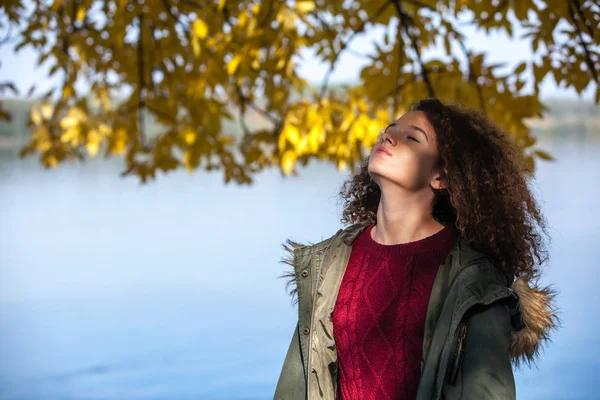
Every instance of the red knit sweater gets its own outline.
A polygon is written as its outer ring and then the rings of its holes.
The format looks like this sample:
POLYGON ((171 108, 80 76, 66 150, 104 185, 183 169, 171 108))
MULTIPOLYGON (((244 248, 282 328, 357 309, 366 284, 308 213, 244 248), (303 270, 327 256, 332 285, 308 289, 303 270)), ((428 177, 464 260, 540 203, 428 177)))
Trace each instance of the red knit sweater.
POLYGON ((336 343, 339 365, 337 399, 343 400, 392 399, 410 400, 415 398, 420 378, 420 364, 425 318, 431 290, 438 268, 458 238, 458 230, 449 226, 430 236, 413 242, 391 245, 379 244, 373 240, 371 232, 374 225, 370 225, 354 241, 346 271, 343 277, 332 317, 334 336, 336 343))

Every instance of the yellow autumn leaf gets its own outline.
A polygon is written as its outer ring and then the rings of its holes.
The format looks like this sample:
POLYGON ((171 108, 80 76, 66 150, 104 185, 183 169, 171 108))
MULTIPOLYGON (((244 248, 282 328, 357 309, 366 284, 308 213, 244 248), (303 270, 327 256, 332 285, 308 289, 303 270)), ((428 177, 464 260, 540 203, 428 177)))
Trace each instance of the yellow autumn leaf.
POLYGON ((67 129, 61 134, 60 139, 60 141, 64 143, 69 143, 73 146, 78 146, 80 142, 79 137, 80 130, 75 127, 67 129))
POLYGON ((555 158, 545 151, 541 150, 536 150, 534 153, 539 157, 545 160, 552 161, 556 160, 555 159, 555 158))
POLYGON ((182 161, 182 163, 185 167, 188 174, 190 174, 193 172, 193 168, 191 160, 191 155, 189 151, 186 151, 184 154, 182 161))
POLYGON ((286 144, 288 141, 295 147, 297 147, 299 139, 300 134, 298 128, 292 125, 288 124, 283 129, 279 137, 278 142, 278 147, 279 151, 284 151, 286 144))
POLYGON ((249 20, 248 25, 246 30, 249 37, 252 36, 255 30, 257 22, 257 18, 253 18, 249 20))
POLYGON ((60 122, 60 125, 62 129, 69 129, 74 127, 78 125, 79 122, 77 118, 73 116, 67 116, 63 118, 62 118, 60 122))
POLYGON ((294 62, 290 59, 286 67, 286 76, 288 77, 292 77, 294 70, 294 62))
POLYGON ((46 120, 50 119, 54 111, 54 109, 53 105, 49 104, 43 104, 40 109, 41 111, 41 117, 45 120, 46 120))
POLYGON ((77 12, 76 18, 77 22, 81 22, 84 20, 86 13, 84 8, 79 8, 77 12))
POLYGON ((112 132, 111 127, 104 123, 101 123, 98 128, 101 135, 101 136, 106 137, 112 132))
POLYGON ((355 117, 353 113, 349 112, 350 113, 347 113, 346 117, 342 123, 340 127, 340 130, 345 131, 349 128, 353 121, 354 121, 355 117))
POLYGON ((105 110, 109 110, 111 107, 110 99, 108 93, 109 92, 105 89, 103 89, 100 93, 100 97, 101 103, 103 107, 105 110))
POLYGON ((283 155, 281 159, 281 167, 283 171, 286 175, 290 173, 292 170, 294 166, 297 159, 297 156, 295 152, 291 150, 287 150, 283 155))
POLYGON ((62 0, 55 0, 50 8, 50 10, 54 12, 58 12, 59 10, 63 5, 64 1, 62 0))
POLYGON ((192 29, 194 36, 198 38, 203 39, 207 36, 208 32, 208 27, 205 22, 201 19, 197 18, 193 23, 192 29))
POLYGON ((299 154, 303 154, 305 153, 308 142, 308 138, 306 135, 299 140, 297 145, 297 149, 296 149, 299 154))
POLYGON ((247 12, 241 12, 238 18, 237 26, 241 28, 245 27, 247 23, 249 17, 247 12))
POLYGON ((318 149, 320 143, 320 139, 321 127, 317 125, 313 125, 309 133, 309 147, 311 152, 316 153, 318 149))
POLYGON ((36 107, 32 107, 30 115, 32 122, 36 125, 41 125, 42 121, 42 117, 41 117, 40 113, 36 107))
POLYGON ((43 160, 45 161, 47 166, 49 167, 56 168, 58 165, 58 161, 55 156, 51 155, 49 155, 43 160))
POLYGON ((229 75, 233 75, 237 71, 239 64, 241 60, 241 56, 239 55, 235 55, 232 60, 228 63, 227 67, 227 71, 229 75))
POLYGON ((225 5, 226 1, 227 0, 219 0, 218 9, 220 11, 222 11, 225 5))
POLYGON ((197 135, 195 131, 190 127, 186 127, 182 133, 182 135, 186 143, 186 144, 190 145, 194 143, 196 139, 197 135))
POLYGON ((275 67, 276 70, 280 70, 281 69, 285 66, 286 60, 285 58, 280 58, 275 67))
POLYGON ((296 9, 298 13, 303 14, 313 11, 315 8, 315 2, 311 0, 300 0, 302 1, 297 1, 296 5, 296 9))
POLYGON ((69 86, 65 86, 62 93, 62 98, 63 100, 66 99, 71 96, 73 91, 71 87, 69 86))
POLYGON ((93 129, 88 132, 88 142, 86 146, 88 153, 91 157, 94 157, 98 152, 102 138, 102 137, 97 130, 93 129))
POLYGON ((192 38, 191 42, 192 46, 193 54, 194 52, 195 57, 199 57, 201 54, 201 49, 199 40, 196 38, 192 38))
POLYGON ((111 151, 116 154, 118 154, 122 153, 126 149, 128 140, 127 133, 124 128, 119 128, 115 133, 114 137, 114 141, 111 147, 111 151))
POLYGON ((298 129, 294 126, 290 125, 287 126, 286 135, 288 140, 295 146, 297 146, 299 139, 300 134, 298 129))

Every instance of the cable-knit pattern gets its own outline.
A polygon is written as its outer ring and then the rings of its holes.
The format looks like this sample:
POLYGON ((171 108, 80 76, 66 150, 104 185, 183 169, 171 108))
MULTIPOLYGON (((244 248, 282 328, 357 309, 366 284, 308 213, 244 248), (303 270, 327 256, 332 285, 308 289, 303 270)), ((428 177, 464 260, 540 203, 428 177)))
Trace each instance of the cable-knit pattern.
POLYGON ((373 240, 371 232, 374 224, 365 229, 354 242, 348 264, 341 283, 332 318, 339 365, 337 400, 369 399, 386 400, 398 399, 409 400, 415 398, 420 376, 420 364, 425 318, 430 295, 438 268, 458 238, 458 230, 449 226, 430 236, 414 242, 391 245, 379 244, 373 240))

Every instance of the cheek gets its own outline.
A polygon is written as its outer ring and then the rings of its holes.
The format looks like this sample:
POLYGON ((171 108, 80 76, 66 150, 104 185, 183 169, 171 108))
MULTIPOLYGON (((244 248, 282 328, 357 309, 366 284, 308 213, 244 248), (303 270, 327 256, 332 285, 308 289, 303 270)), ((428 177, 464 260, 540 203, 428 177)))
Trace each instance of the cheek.
POLYGON ((369 170, 385 176, 389 180, 411 187, 418 187, 428 183, 431 175, 432 168, 436 159, 434 155, 423 152, 413 151, 397 152, 393 157, 388 157, 377 155, 370 160, 369 165, 369 170))
POLYGON ((421 182, 426 174, 428 163, 428 157, 421 153, 411 152, 409 153, 407 152, 402 159, 398 159, 398 166, 397 170, 399 175, 411 180, 416 183, 421 182))

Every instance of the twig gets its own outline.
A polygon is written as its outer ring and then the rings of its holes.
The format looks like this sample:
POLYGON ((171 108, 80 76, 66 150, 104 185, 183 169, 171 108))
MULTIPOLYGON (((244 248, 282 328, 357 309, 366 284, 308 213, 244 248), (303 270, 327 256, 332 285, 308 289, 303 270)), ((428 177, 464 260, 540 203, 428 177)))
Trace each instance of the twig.
MULTIPOLYGON (((339 51, 335 54, 334 58, 331 62, 330 68, 326 73, 319 96, 318 102, 320 102, 326 91, 331 73, 332 73, 339 58, 341 54, 355 37, 358 34, 363 30, 366 24, 372 20, 366 18, 357 28, 353 29, 353 32, 350 36, 342 45, 339 51)), ((374 15, 373 19, 377 18, 389 6, 389 2, 386 0, 374 15)))
MULTIPOLYGON (((318 13, 313 13, 309 15, 311 15, 317 19, 328 32, 333 34, 334 36, 338 34, 338 32, 332 28, 330 26, 326 21, 324 21, 318 13)), ((367 54, 360 53, 350 48, 346 48, 345 51, 357 57, 364 58, 371 58, 373 57, 367 54)))
POLYGON ((466 47, 463 40, 458 40, 460 46, 464 53, 467 58, 469 71, 468 72, 468 80, 473 81, 477 89, 478 94, 478 98, 482 112, 487 115, 484 98, 483 94, 483 90, 481 86, 477 80, 478 78, 472 79, 473 75, 473 71, 471 59, 471 53, 466 47))
POLYGON ((584 25, 587 29, 589 34, 593 41, 594 39, 595 41, 595 36, 596 36, 592 26, 591 27, 590 23, 585 17, 582 11, 581 10, 581 5, 579 1, 580 0, 573 0, 575 4, 575 9, 584 25))
POLYGON ((404 55, 403 48, 400 25, 401 25, 401 19, 398 20, 397 35, 398 45, 399 49, 398 60, 398 64, 396 80, 396 87, 393 98, 394 103, 394 107, 393 112, 396 113, 398 108, 399 99, 398 98, 399 93, 402 86, 401 79, 400 79, 402 71, 403 55, 404 55))
POLYGON ((573 4, 569 3, 568 7, 569 13, 574 24, 575 24, 575 28, 580 42, 583 48, 585 53, 586 63, 595 82, 599 83, 598 75, 593 62, 592 61, 591 56, 587 47, 587 43, 583 39, 581 32, 578 28, 578 25, 572 8, 573 4))
POLYGON ((143 112, 145 109, 145 104, 142 92, 146 86, 144 74, 144 63, 143 54, 144 50, 143 43, 143 36, 142 32, 143 26, 143 13, 138 15, 139 32, 139 36, 137 52, 138 58, 138 78, 139 82, 138 95, 138 129, 140 137, 139 138, 142 146, 144 149, 146 145, 145 140, 145 127, 143 119, 143 112))
POLYGON ((251 133, 245 121, 245 105, 244 96, 241 91, 241 89, 236 83, 236 91, 240 100, 240 105, 239 114, 240 124, 243 130, 245 135, 249 136, 251 133))
POLYGON ((417 56, 417 59, 422 71, 422 76, 424 81, 427 88, 429 97, 435 97, 435 93, 432 85, 430 81, 427 68, 425 66, 420 53, 419 46, 415 37, 410 32, 408 24, 404 23, 406 19, 407 20, 411 21, 411 18, 403 12, 399 2, 399 0, 394 0, 394 5, 398 14, 400 21, 404 25, 405 32, 408 37, 417 56))

